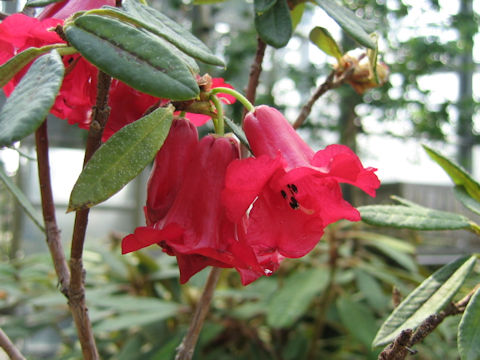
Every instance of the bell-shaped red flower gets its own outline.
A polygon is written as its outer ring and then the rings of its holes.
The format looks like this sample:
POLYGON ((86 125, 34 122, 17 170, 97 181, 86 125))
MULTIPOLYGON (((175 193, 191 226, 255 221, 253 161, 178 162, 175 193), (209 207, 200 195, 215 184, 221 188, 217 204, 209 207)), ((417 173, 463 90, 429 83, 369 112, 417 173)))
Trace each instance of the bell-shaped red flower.
POLYGON ((124 238, 122 242, 122 253, 127 253, 158 243, 167 254, 176 256, 180 270, 180 280, 183 284, 193 275, 207 266, 241 268, 245 276, 253 277, 250 272, 261 272, 252 249, 237 238, 237 225, 228 219, 224 206, 221 201, 221 191, 224 186, 226 167, 239 156, 239 145, 234 139, 209 135, 198 141, 195 129, 188 120, 183 119, 175 121, 170 132, 155 161, 155 165, 148 186, 148 196, 146 210, 147 226, 137 228, 134 233, 124 238))
POLYGON ((339 183, 347 183, 357 186, 373 197, 380 183, 375 174, 376 169, 363 167, 359 159, 348 147, 341 145, 332 145, 315 153, 300 137, 279 111, 267 106, 259 106, 244 119, 244 129, 255 157, 232 162, 227 171, 226 186, 223 192, 223 200, 232 221, 238 221, 248 210, 248 222, 244 240, 254 249, 260 263, 268 270, 274 271, 283 257, 296 258, 306 255, 319 241, 327 225, 340 219, 355 221, 360 220, 359 212, 343 199, 339 183))

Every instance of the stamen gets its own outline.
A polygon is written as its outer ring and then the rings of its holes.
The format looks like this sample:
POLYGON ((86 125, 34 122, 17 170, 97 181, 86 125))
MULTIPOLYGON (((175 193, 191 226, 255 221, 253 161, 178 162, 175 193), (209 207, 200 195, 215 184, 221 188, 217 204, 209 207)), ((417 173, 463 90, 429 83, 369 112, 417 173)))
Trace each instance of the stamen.
POLYGON ((298 193, 298 189, 295 184, 288 184, 287 187, 294 193, 298 193))
POLYGON ((284 199, 288 198, 287 197, 287 195, 285 191, 283 190, 281 190, 281 194, 284 199))
POLYGON ((289 204, 292 209, 296 209, 300 207, 299 206, 298 202, 295 197, 292 196, 290 199, 290 200, 289 204))

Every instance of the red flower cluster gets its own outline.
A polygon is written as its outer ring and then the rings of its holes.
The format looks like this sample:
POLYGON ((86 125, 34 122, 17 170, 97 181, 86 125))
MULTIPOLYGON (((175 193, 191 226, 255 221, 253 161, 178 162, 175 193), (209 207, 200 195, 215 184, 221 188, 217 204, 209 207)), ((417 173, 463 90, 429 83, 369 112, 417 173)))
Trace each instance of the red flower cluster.
POLYGON ((127 253, 157 243, 169 254, 177 256, 182 284, 207 265, 237 268, 245 285, 264 275, 271 275, 285 257, 294 258, 306 255, 319 241, 327 225, 340 219, 361 220, 358 211, 343 199, 339 183, 348 183, 356 186, 373 196, 380 184, 373 168, 364 168, 356 155, 346 146, 332 145, 316 153, 302 140, 280 112, 268 106, 259 106, 245 118, 244 129, 255 157, 239 160, 237 144, 232 138, 208 136, 199 141, 195 129, 187 120, 177 120, 157 156, 148 187, 148 197, 145 212, 148 226, 138 228, 122 241, 122 252, 127 253))
POLYGON ((193 275, 207 266, 234 268, 240 271, 247 272, 252 270, 261 271, 252 249, 236 237, 236 224, 229 220, 221 200, 221 190, 225 185, 225 176, 228 165, 239 156, 238 142, 232 138, 209 135, 199 140, 195 126, 186 119, 178 119, 173 122, 169 135, 155 159, 155 164, 148 186, 148 197, 145 212, 148 227, 138 227, 134 233, 124 238, 122 242, 122 253, 127 253, 158 243, 167 254, 176 256, 180 270, 180 282, 185 283, 193 275))

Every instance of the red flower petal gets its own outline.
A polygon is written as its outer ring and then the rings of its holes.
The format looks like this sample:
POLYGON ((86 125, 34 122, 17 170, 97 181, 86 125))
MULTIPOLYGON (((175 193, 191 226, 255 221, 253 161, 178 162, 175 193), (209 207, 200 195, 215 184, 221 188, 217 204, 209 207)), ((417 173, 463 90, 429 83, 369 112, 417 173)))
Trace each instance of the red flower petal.
POLYGON ((105 5, 115 6, 116 0, 64 0, 66 1, 57 2, 49 5, 45 7, 43 11, 37 17, 42 20, 48 18, 55 18, 64 20, 76 12, 84 10, 87 10, 99 8, 105 5))
MULTIPOLYGON (((223 78, 213 78, 212 81, 212 88, 222 87, 234 89, 235 88, 231 85, 227 83, 225 83, 223 78)), ((221 93, 216 94, 216 95, 220 100, 226 104, 231 104, 235 103, 236 99, 235 97, 229 94, 221 93)))
POLYGON ((148 183, 148 192, 146 208, 147 225, 151 225, 165 217, 177 196, 188 168, 191 160, 195 154, 198 144, 198 134, 196 128, 188 120, 182 119, 176 119, 173 122, 168 135, 162 147, 156 156, 153 168, 148 183))

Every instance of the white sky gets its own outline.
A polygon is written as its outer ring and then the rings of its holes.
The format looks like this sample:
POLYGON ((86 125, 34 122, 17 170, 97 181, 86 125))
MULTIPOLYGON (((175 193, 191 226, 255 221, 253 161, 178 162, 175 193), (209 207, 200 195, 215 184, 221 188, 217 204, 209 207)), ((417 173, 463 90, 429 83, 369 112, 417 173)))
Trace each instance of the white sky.
MULTIPOLYGON (((398 181, 428 183, 449 183, 449 179, 438 166, 426 156, 419 142, 415 140, 402 141, 382 136, 372 136, 368 137, 360 136, 358 140, 360 148, 364 149, 361 155, 364 165, 377 167, 380 178, 385 182, 398 181)), ((440 12, 435 11, 428 6, 426 1, 412 0, 408 3, 414 6, 408 17, 401 23, 392 25, 400 36, 407 38, 413 35, 430 35, 441 36, 442 40, 447 41, 454 40, 457 36, 454 30, 442 29, 438 25, 447 24, 448 18, 458 11, 459 0, 441 0, 440 4, 442 8, 440 12)), ((421 87, 425 90, 431 90, 431 94, 428 100, 433 104, 447 100, 456 101, 458 89, 458 80, 454 74, 443 73, 422 77, 419 81, 421 87)), ((276 85, 274 91, 279 103, 283 102, 291 107, 286 110, 286 116, 292 120, 297 113, 293 109, 301 104, 302 100, 299 94, 295 91, 291 79, 282 79, 276 85)), ((293 38, 288 45, 289 50, 281 60, 293 65, 300 65, 303 60, 299 55, 301 44, 297 39, 293 38)), ((14 150, 0 150, 0 158, 7 163, 7 171, 14 171, 18 163, 18 156, 14 150)), ((315 63, 334 62, 313 45, 309 45, 308 51, 309 57, 308 61, 315 63)), ((338 36, 338 27, 333 20, 324 16, 321 10, 314 17, 322 16, 322 25, 330 30, 334 37, 338 36)), ((362 120, 367 130, 378 128, 387 125, 378 123, 375 119, 374 114, 362 114, 362 120)), ((395 132, 400 133, 407 130, 408 124, 399 121, 386 123, 395 132)), ((448 155, 452 155, 455 147, 431 144, 431 146, 441 149, 448 155)), ((480 62, 480 42, 476 41, 474 52, 474 59, 480 62)), ((474 94, 477 100, 480 96, 479 81, 474 81, 474 94)), ((308 36, 311 25, 297 29, 308 36)), ((473 1, 475 11, 480 12, 480 1, 473 1)), ((480 150, 476 150, 475 155, 474 164, 480 160, 480 150)), ((272 65, 267 62, 264 68, 269 69, 272 65)), ((392 75, 391 81, 394 85, 396 80, 392 75)), ((394 5, 396 1, 386 0, 394 5)), ((480 80, 477 73, 474 80, 480 80)), ((218 30, 222 31, 220 23, 218 30)), ((480 40, 480 34, 475 40, 480 40)), ((480 174, 474 174, 478 179, 480 174)))

